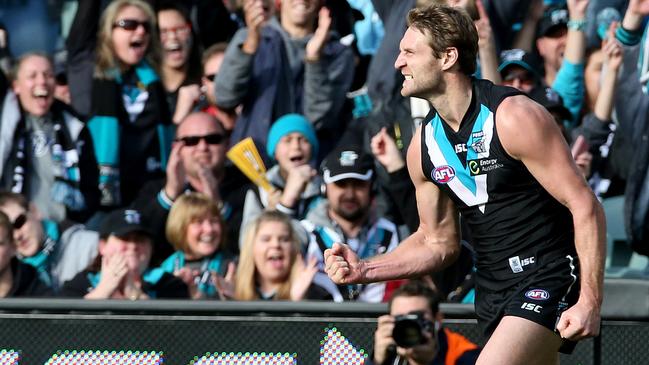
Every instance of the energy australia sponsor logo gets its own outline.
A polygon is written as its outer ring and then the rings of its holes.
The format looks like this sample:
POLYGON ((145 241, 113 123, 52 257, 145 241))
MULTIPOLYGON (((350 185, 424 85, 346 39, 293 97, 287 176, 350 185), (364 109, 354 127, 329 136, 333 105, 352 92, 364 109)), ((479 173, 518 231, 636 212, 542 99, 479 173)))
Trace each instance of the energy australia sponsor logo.
POLYGON ((486 159, 469 160, 468 165, 471 176, 474 176, 487 173, 487 172, 495 170, 504 166, 503 164, 498 162, 498 160, 494 158, 490 159, 491 158, 484 158, 486 159))

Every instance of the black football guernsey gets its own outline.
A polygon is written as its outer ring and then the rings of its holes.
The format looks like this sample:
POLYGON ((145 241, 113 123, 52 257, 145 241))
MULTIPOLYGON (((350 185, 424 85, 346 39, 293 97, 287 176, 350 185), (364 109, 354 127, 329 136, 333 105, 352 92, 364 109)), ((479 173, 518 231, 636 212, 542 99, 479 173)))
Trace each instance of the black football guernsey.
POLYGON ((443 121, 433 108, 422 125, 422 164, 424 175, 454 201, 470 231, 472 243, 476 253, 476 284, 481 288, 496 291, 510 287, 545 264, 568 254, 575 255, 573 222, 569 210, 555 199, 542 187, 521 162, 508 155, 499 141, 495 120, 498 106, 506 97, 522 94, 515 89, 493 85, 490 81, 472 79, 472 101, 457 133, 443 121))

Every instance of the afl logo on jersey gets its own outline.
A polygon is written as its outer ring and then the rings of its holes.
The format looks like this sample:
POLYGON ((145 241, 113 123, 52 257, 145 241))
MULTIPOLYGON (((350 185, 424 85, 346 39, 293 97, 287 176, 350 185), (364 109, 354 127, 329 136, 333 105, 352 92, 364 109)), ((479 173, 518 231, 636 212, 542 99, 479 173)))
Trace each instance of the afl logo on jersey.
POLYGON ((446 184, 454 178, 456 174, 454 168, 448 165, 438 166, 440 167, 435 168, 431 175, 434 180, 438 183, 442 184, 446 184))
POLYGON ((541 301, 549 299, 550 297, 549 293, 545 290, 541 289, 534 289, 527 291, 525 294, 526 297, 533 300, 541 301))

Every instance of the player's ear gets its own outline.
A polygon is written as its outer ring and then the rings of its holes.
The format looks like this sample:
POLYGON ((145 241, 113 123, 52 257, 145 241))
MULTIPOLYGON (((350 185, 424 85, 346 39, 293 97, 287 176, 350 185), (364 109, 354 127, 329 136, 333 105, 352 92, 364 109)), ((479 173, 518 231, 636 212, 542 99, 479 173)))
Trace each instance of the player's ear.
POLYGON ((459 57, 459 53, 456 47, 447 47, 443 54, 441 58, 443 62, 442 67, 444 71, 448 70, 456 64, 458 63, 459 57))

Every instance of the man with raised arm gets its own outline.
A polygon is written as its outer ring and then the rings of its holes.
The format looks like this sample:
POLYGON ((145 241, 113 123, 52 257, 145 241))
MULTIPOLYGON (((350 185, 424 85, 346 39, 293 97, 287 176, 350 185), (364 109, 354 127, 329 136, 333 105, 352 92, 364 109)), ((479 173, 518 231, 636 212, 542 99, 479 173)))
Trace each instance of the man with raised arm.
POLYGON ((400 53, 394 65, 404 76, 401 94, 429 100, 433 108, 414 136, 408 152, 408 168, 415 186, 420 222, 419 229, 390 253, 361 261, 346 245, 337 243, 325 253, 325 268, 329 276, 338 284, 371 282, 418 276, 443 268, 455 259, 459 250, 458 212, 470 229, 476 254, 476 312, 481 326, 489 338, 478 360, 478 364, 558 364, 558 350, 570 352, 575 341, 598 334, 599 330, 605 248, 605 221, 602 209, 577 168, 554 120, 542 107, 514 89, 494 86, 491 82, 473 79, 478 38, 474 24, 465 13, 448 7, 435 6, 424 9, 411 10, 408 17, 409 26, 400 44, 400 53))

